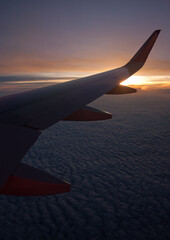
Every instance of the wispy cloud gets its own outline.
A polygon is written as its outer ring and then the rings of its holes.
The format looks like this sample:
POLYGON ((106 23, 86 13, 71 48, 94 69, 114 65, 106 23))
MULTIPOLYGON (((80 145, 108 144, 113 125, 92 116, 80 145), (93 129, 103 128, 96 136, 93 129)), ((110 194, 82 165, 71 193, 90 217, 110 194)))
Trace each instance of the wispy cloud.
MULTIPOLYGON (((94 56, 70 57, 72 56, 58 58, 42 57, 29 56, 7 57, 0 59, 0 75, 18 74, 22 74, 51 73, 59 73, 59 74, 63 73, 63 78, 66 75, 75 73, 80 74, 80 73, 85 75, 108 70, 114 68, 122 66, 127 62, 130 58, 122 54, 110 55, 99 55, 95 57, 94 56)), ((170 75, 170 60, 157 60, 149 59, 145 65, 136 75, 163 75, 165 76, 170 75)))

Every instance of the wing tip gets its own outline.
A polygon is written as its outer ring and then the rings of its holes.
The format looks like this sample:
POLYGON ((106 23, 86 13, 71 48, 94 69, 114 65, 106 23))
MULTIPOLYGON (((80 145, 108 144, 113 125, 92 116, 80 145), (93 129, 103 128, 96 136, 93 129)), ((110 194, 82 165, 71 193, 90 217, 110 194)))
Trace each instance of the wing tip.
POLYGON ((154 31, 151 36, 156 35, 156 39, 161 31, 161 29, 158 29, 154 31))
POLYGON ((158 33, 159 34, 161 30, 162 29, 158 29, 153 32, 154 33, 158 33))

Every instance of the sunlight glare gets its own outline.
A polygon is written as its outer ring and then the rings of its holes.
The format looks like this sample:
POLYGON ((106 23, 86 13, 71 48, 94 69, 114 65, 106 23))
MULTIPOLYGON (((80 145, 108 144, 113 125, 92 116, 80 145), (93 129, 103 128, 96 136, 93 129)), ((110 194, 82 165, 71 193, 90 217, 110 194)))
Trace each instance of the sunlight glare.
POLYGON ((130 77, 126 80, 121 83, 121 85, 142 85, 148 83, 148 77, 144 76, 132 76, 130 77))
POLYGON ((130 77, 126 80, 121 83, 123 85, 136 85, 141 87, 142 86, 152 86, 150 85, 157 87, 155 86, 160 86, 169 87, 170 85, 170 76, 132 76, 130 77))

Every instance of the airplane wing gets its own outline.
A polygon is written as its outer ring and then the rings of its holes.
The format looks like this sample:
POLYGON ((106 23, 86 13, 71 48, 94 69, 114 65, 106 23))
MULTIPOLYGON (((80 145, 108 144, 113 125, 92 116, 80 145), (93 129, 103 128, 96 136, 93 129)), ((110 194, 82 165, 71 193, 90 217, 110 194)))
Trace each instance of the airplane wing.
POLYGON ((112 114, 89 107, 85 106, 104 94, 123 94, 137 92, 134 89, 118 85, 123 81, 139 70, 144 64, 159 34, 160 30, 156 30, 127 64, 122 67, 112 70, 90 76, 67 82, 33 90, 6 96, 0 98, 0 167, 0 194, 17 195, 36 195, 53 194, 70 191, 70 184, 66 182, 25 164, 20 162, 29 149, 36 141, 43 130, 61 120, 69 121, 89 121, 110 119, 112 114))

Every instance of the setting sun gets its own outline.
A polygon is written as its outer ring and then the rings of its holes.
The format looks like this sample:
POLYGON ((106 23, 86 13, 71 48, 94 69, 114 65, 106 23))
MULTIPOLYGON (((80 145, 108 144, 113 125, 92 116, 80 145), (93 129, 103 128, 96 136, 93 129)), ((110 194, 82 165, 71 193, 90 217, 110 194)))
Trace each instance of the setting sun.
POLYGON ((163 88, 168 87, 170 86, 170 76, 132 76, 130 77, 126 80, 121 83, 123 85, 133 85, 133 86, 135 85, 141 87, 151 87, 149 86, 159 87, 163 88))
POLYGON ((144 76, 132 76, 130 77, 126 80, 121 83, 123 85, 145 85, 146 83, 150 83, 148 81, 148 77, 144 76))

